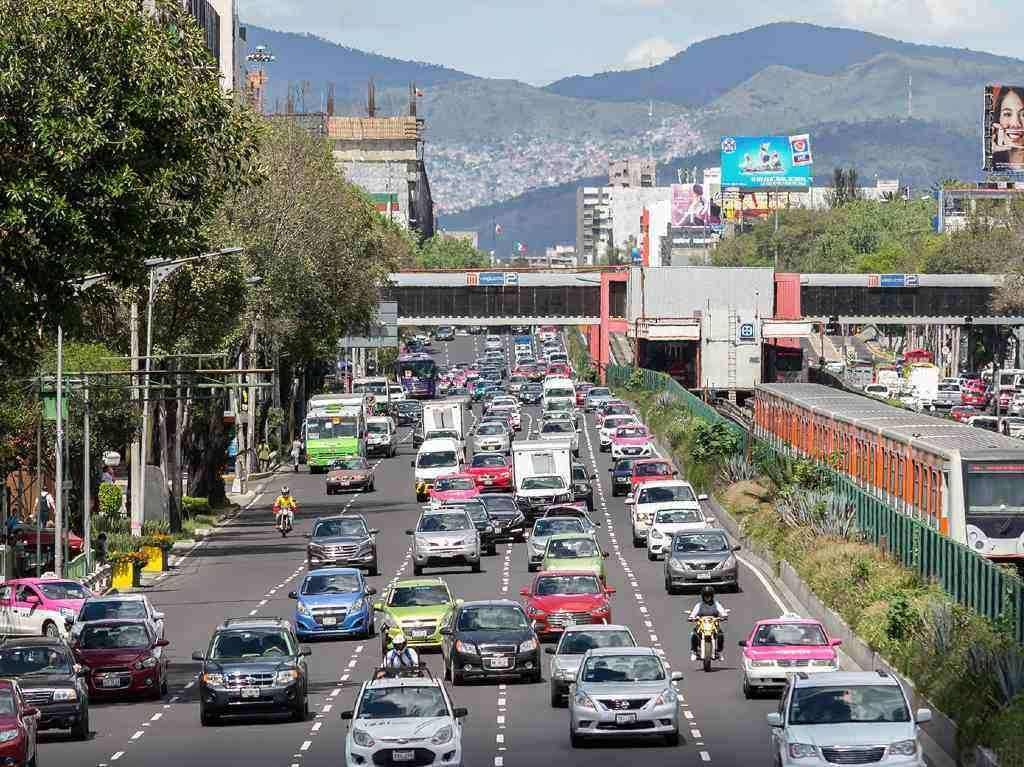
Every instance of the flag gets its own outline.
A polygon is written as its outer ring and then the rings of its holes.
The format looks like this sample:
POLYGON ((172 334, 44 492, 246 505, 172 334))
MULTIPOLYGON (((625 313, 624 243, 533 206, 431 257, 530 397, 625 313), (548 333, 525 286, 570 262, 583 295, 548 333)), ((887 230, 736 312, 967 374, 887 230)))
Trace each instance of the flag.
POLYGON ((423 98, 424 96, 424 92, 418 89, 415 89, 415 94, 417 98, 423 98))
POLYGON ((494 228, 494 231, 495 235, 501 235, 503 231, 501 224, 496 224, 494 228))

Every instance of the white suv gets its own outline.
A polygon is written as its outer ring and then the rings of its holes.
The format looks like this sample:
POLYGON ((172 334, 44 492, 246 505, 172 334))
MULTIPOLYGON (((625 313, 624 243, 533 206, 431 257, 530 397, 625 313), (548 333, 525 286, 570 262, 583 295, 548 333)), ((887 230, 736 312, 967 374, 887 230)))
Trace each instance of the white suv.
POLYGON ((353 710, 341 712, 341 719, 352 721, 345 738, 346 765, 401 764, 429 764, 441 767, 462 767, 462 720, 469 712, 464 708, 455 708, 443 684, 421 668, 421 674, 392 674, 363 683, 353 710))
POLYGON ((803 673, 793 675, 781 698, 778 710, 767 715, 771 731, 771 762, 782 767, 823 767, 834 764, 877 764, 883 767, 924 767, 925 762, 918 739, 918 724, 931 720, 931 710, 923 708, 913 712, 901 684, 886 672, 830 672, 811 675, 803 673))

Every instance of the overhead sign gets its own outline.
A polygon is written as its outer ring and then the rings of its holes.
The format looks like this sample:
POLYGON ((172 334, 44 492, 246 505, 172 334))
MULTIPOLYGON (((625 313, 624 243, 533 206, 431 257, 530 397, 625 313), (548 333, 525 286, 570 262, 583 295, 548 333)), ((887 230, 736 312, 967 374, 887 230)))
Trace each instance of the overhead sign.
POLYGON ((985 171, 1020 173, 1024 172, 1024 86, 1004 85, 986 85, 984 98, 983 167, 985 171))
POLYGON ((737 187, 745 189, 781 189, 804 188, 811 186, 813 158, 808 133, 790 136, 726 136, 721 139, 721 183, 723 187, 737 187))
POLYGON ((504 272, 504 286, 518 286, 518 273, 514 272, 504 272))
POLYGON ((918 288, 920 285, 920 279, 918 274, 868 274, 868 288, 918 288))
POLYGON ((477 274, 477 285, 484 287, 500 287, 505 285, 505 273, 501 272, 481 272, 477 274))

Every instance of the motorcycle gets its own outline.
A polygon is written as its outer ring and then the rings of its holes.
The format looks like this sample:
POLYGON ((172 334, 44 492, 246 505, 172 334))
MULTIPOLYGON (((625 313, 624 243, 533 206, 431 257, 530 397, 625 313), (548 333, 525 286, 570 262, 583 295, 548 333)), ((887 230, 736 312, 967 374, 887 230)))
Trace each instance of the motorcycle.
POLYGON ((288 509, 282 509, 275 503, 273 510, 275 517, 275 525, 282 537, 286 537, 288 533, 292 531, 293 527, 293 517, 295 510, 294 508, 288 509))
POLYGON ((724 617, 702 616, 693 621, 696 623, 695 629, 698 639, 698 658, 702 663, 704 672, 710 672, 712 661, 716 657, 717 643, 717 637, 720 632, 720 622, 728 619, 724 617))

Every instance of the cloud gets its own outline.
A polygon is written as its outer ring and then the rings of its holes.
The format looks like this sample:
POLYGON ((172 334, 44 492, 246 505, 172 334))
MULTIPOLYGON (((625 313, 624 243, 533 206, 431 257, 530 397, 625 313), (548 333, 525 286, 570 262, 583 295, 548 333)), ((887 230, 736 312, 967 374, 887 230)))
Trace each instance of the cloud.
POLYGON ((655 36, 641 41, 628 50, 622 66, 626 69, 637 69, 659 64, 680 52, 683 48, 663 37, 655 36))
POLYGON ((913 39, 924 37, 955 40, 966 29, 992 29, 1006 21, 1004 11, 996 6, 993 0, 834 0, 836 13, 843 22, 852 26, 881 33, 906 35, 913 39))

